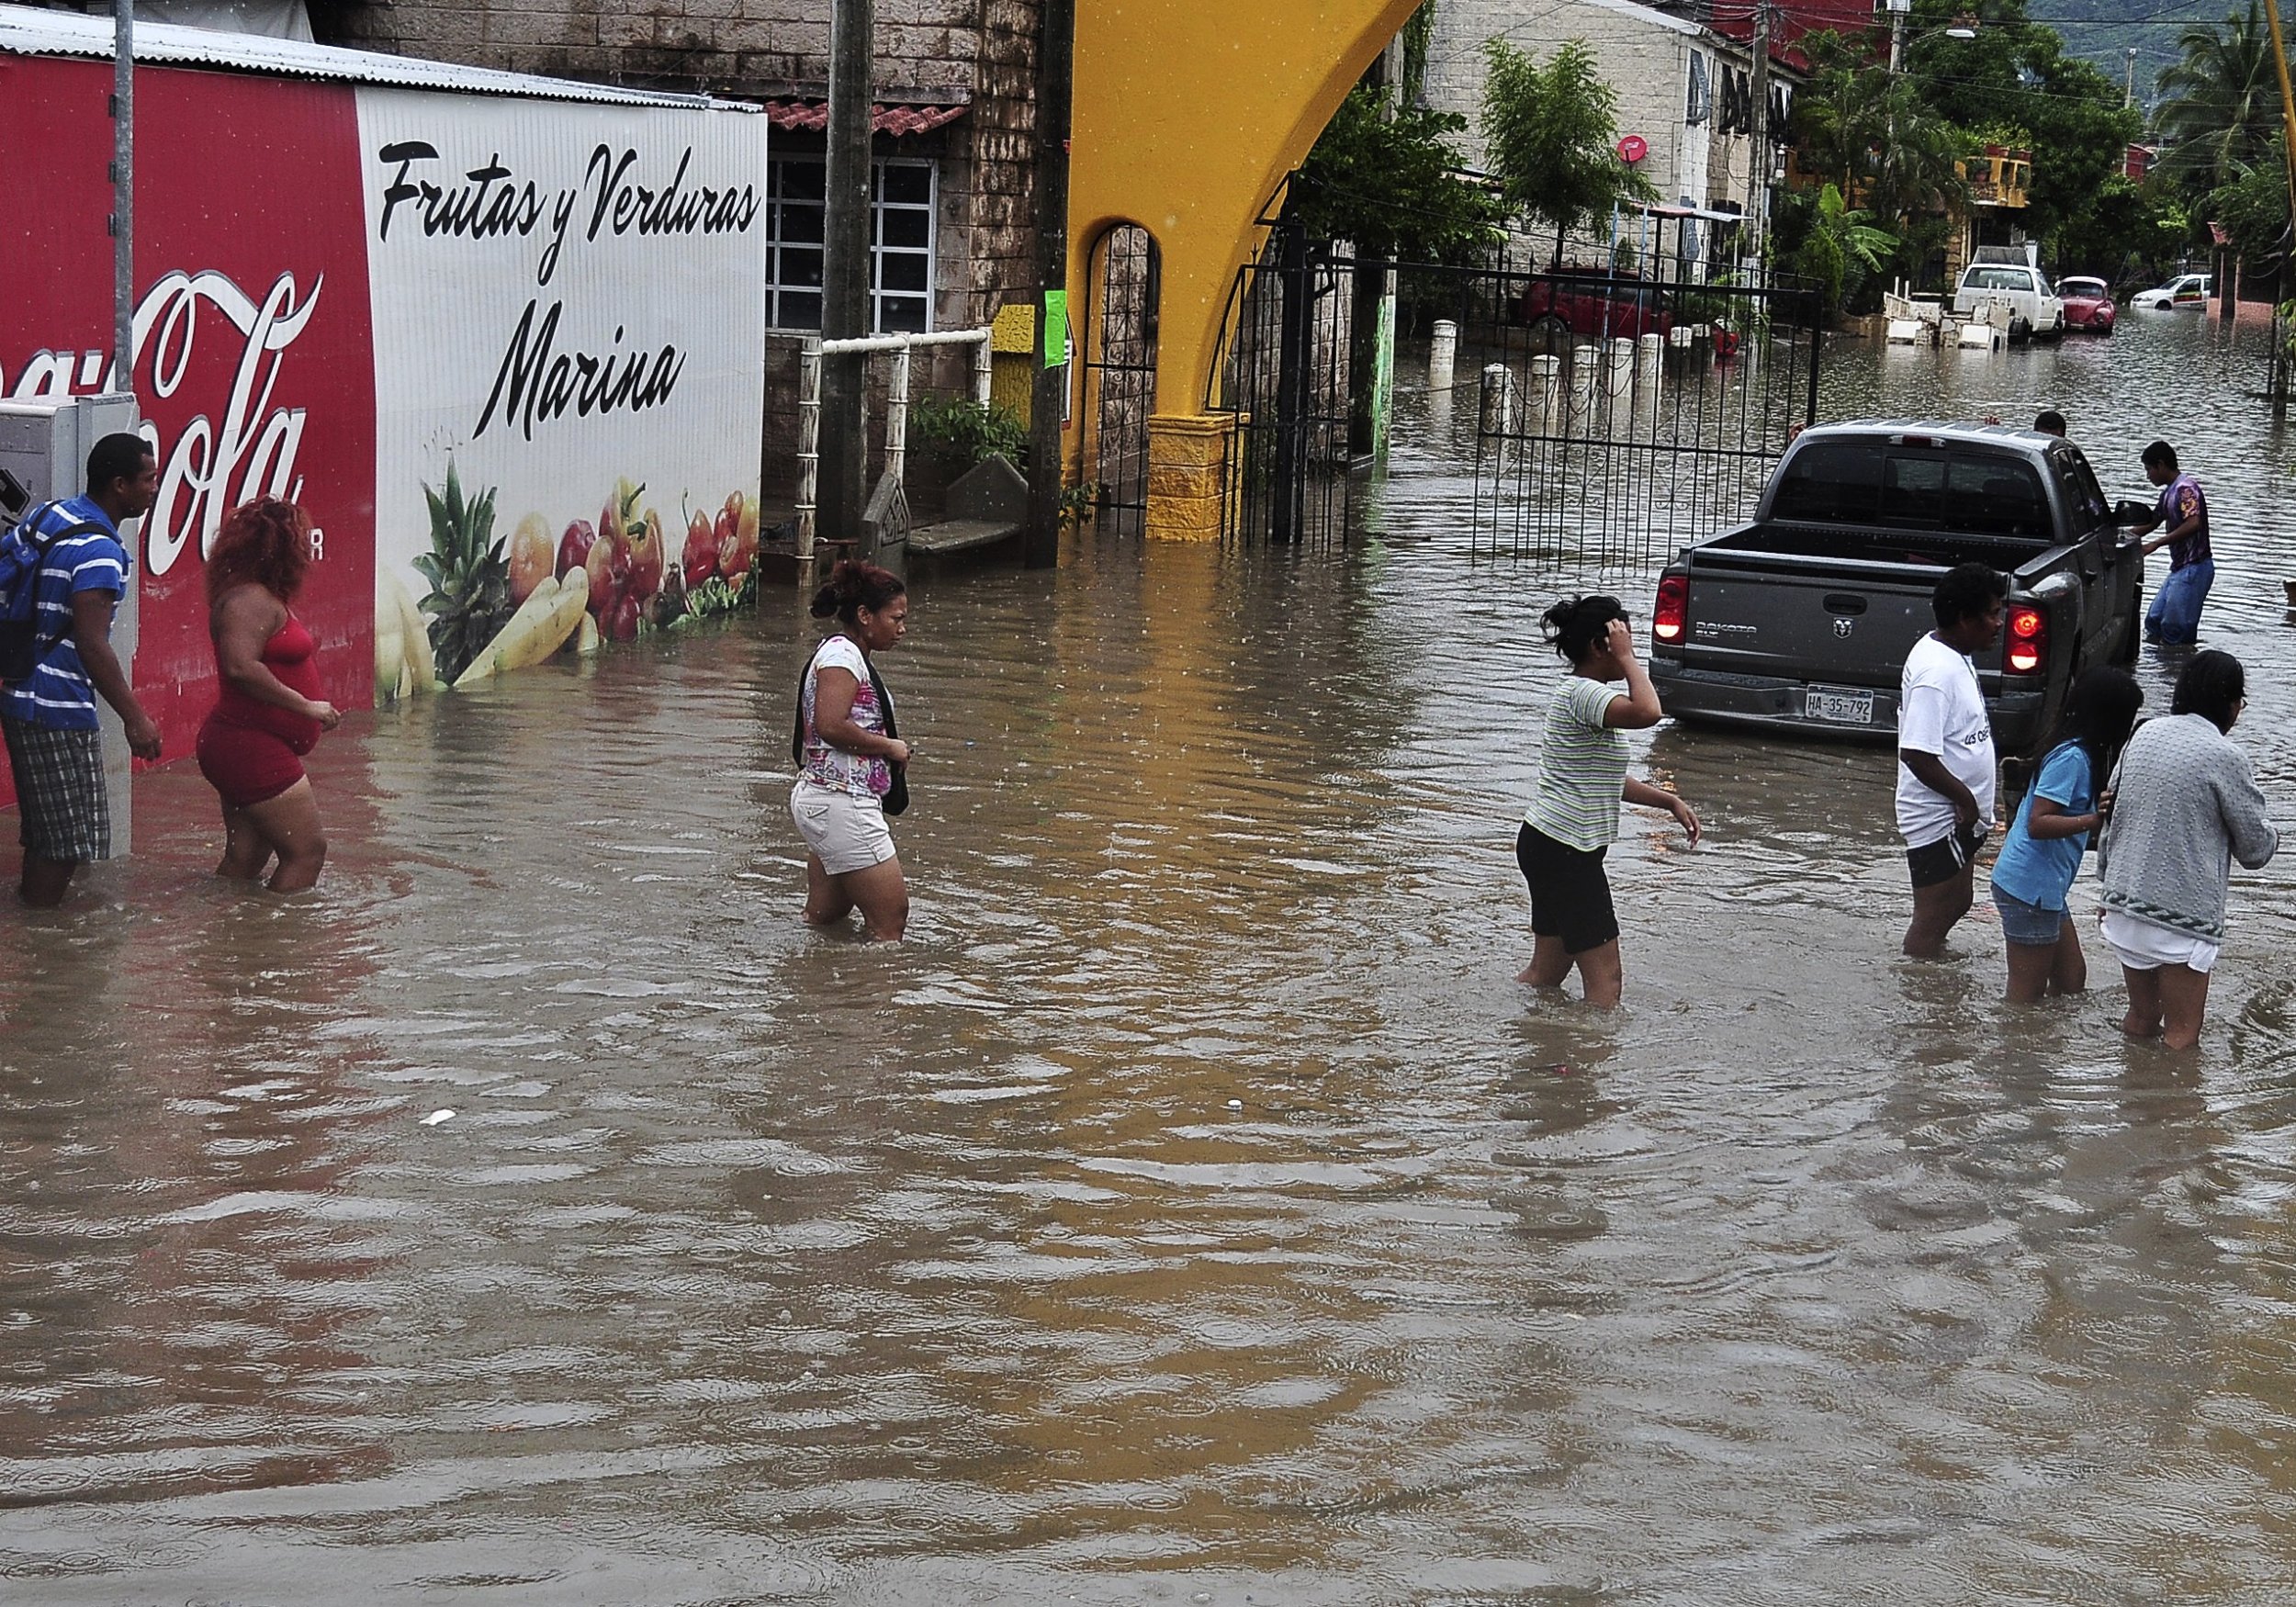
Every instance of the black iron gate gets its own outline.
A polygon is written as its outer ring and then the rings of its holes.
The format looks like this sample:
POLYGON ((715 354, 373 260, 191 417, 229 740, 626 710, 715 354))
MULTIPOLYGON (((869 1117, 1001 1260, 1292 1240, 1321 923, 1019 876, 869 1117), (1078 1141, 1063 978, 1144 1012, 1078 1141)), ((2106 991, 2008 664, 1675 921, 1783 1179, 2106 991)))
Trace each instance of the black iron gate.
POLYGON ((1079 330, 1084 342, 1082 417, 1090 434, 1086 449, 1108 527, 1138 534, 1144 516, 1149 454, 1148 421, 1154 408, 1161 273, 1157 249, 1147 230, 1127 223, 1109 230, 1094 246, 1079 330))
POLYGON ((1353 261, 1295 230, 1278 224, 1258 259, 1241 270, 1229 306, 1222 358, 1214 374, 1207 409, 1234 419, 1223 507, 1223 533, 1230 537, 1287 544, 1345 539, 1349 500, 1349 382, 1353 326, 1353 261))
MULTIPOLYGON (((1627 269, 1538 272, 1412 265, 1398 269, 1399 296, 1412 333, 1411 362, 1425 364, 1425 341, 1438 320, 1456 329, 1452 403, 1476 407, 1474 551, 1569 554, 1599 562, 1640 561, 1742 518, 1795 429, 1815 417, 1822 337, 1819 302, 1799 285, 1698 280, 1695 267, 1652 253, 1653 279, 1627 269)), ((1208 407, 1234 419, 1222 526, 1229 537, 1287 543, 1344 538, 1350 502, 1350 403, 1356 264, 1345 253, 1277 224, 1263 253, 1238 275, 1208 407)))
POLYGON ((1818 300, 1797 287, 1648 281, 1628 275, 1566 272, 1502 275, 1499 317, 1463 326, 1456 367, 1460 389, 1478 403, 1474 548, 1489 553, 1570 555, 1603 562, 1641 562, 1743 518, 1795 430, 1814 418, 1822 339, 1818 300))

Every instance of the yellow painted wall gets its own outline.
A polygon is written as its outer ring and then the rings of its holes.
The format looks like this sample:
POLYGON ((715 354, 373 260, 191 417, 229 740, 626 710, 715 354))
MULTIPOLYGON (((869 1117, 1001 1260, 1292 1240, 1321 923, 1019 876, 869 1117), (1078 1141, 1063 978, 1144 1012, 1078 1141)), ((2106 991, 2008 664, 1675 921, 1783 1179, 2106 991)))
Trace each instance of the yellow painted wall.
POLYGON ((1072 129, 1069 285, 1081 311, 1092 246, 1108 228, 1127 220, 1145 226, 1160 248, 1162 277, 1156 407, 1161 415, 1201 413, 1226 307, 1238 271, 1259 242, 1254 221, 1286 174, 1301 162, 1349 90, 1416 8, 1419 0, 1077 0, 1072 129))

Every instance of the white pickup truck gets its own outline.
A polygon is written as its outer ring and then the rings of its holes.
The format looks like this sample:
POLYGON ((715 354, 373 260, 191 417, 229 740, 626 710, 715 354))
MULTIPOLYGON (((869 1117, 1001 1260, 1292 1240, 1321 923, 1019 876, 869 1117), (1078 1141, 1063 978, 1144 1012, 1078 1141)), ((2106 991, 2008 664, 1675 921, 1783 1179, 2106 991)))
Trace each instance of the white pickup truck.
POLYGON ((2010 313, 2009 333, 2012 340, 2027 336, 2053 339, 2063 335, 2066 325, 2064 303, 2037 265, 2025 263, 1977 261, 1964 269, 1953 296, 1953 311, 1964 318, 1973 315, 1989 302, 2006 304, 2010 313))

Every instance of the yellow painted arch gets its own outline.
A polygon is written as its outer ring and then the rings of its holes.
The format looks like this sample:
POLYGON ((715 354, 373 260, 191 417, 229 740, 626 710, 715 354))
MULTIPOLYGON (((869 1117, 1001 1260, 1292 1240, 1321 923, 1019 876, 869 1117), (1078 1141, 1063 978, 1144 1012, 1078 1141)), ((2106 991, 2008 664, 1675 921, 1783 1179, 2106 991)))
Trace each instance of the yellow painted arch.
MULTIPOLYGON (((1419 5, 1410 0, 1077 0, 1067 283, 1082 291, 1095 244, 1110 227, 1135 222, 1146 228, 1162 253, 1156 411, 1165 421, 1202 415, 1235 275, 1259 242, 1255 220, 1285 175, 1300 164, 1350 89, 1419 5)), ((1158 469, 1202 468, 1191 448, 1174 455, 1152 435, 1149 533, 1201 535, 1201 507, 1181 510, 1176 500, 1202 503, 1201 478, 1167 471, 1160 498, 1158 469)))

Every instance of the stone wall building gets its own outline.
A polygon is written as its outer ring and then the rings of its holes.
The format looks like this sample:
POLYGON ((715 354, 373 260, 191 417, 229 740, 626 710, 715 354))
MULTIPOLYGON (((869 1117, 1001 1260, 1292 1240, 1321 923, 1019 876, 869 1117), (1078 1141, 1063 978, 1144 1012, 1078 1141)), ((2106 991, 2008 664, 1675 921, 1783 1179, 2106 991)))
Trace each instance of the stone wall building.
MULTIPOLYGON (((321 42, 528 73, 760 102, 772 123, 767 179, 769 341, 765 469, 769 495, 793 484, 797 353, 805 332, 819 328, 830 0, 662 0, 631 8, 589 0, 313 0, 312 30, 321 42)), ((874 77, 877 93, 872 310, 879 331, 951 330, 987 325, 1006 304, 1030 302, 1034 285, 1034 75, 1041 0, 878 0, 874 77)), ((962 350, 942 349, 916 363, 917 389, 963 390, 970 359, 962 350)))

